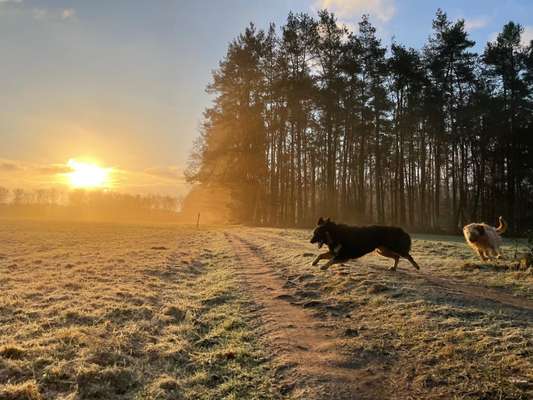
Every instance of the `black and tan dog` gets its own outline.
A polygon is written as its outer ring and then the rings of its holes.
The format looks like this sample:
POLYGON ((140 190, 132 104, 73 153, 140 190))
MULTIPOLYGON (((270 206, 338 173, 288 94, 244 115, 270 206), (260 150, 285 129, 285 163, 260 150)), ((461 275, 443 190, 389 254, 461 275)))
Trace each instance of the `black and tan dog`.
POLYGON ((416 269, 420 269, 418 265, 409 253, 411 248, 411 239, 408 233, 399 227, 383 226, 373 226, 357 227, 334 223, 328 219, 325 220, 321 217, 318 221, 317 226, 314 230, 310 243, 317 243, 320 249, 325 243, 328 247, 329 251, 316 257, 312 264, 315 265, 322 259, 330 260, 320 268, 325 270, 334 264, 349 261, 347 260, 358 258, 375 250, 381 255, 387 257, 394 259, 395 263, 391 270, 395 270, 401 257, 406 258, 416 269))

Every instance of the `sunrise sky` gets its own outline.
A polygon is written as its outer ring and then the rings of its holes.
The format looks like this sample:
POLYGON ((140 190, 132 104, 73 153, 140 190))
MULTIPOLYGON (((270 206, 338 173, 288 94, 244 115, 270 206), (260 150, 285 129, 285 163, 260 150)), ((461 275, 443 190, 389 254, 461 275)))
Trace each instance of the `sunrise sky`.
POLYGON ((274 0, 265 1, 241 0, 62 1, 0 0, 0 186, 43 187, 65 184, 64 175, 72 170, 72 159, 97 164, 113 173, 113 189, 136 193, 183 194, 187 189, 182 174, 205 107, 209 104, 210 98, 204 91, 212 72, 225 52, 228 44, 251 20, 263 29, 273 20, 279 27, 290 10, 312 12, 322 6, 336 12, 342 23, 355 26, 362 13, 369 13, 386 45, 393 37, 405 44, 420 48, 431 31, 431 22, 437 8, 442 6, 451 18, 464 18, 479 51, 488 39, 493 39, 504 23, 511 19, 524 25, 526 39, 533 39, 533 2, 529 0, 432 1, 428 0, 274 0))

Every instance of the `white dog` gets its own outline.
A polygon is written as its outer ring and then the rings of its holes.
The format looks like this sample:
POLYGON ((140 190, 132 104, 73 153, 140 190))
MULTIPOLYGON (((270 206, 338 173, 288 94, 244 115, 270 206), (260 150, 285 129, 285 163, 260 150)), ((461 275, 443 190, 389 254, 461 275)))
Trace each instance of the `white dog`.
POLYGON ((463 233, 467 243, 471 247, 477 252, 482 261, 484 261, 495 256, 499 259, 502 255, 500 248, 502 240, 500 235, 506 231, 508 226, 504 219, 500 215, 499 220, 499 224, 497 228, 484 223, 473 223, 466 225, 463 229, 463 233))

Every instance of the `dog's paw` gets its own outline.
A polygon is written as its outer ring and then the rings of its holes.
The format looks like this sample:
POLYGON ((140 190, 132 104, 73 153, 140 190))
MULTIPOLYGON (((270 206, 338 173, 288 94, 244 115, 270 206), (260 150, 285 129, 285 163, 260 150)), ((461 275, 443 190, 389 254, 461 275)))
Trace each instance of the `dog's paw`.
POLYGON ((313 266, 316 266, 318 263, 318 261, 314 261, 310 264, 313 266))
POLYGON ((329 267, 329 265, 327 264, 325 264, 321 266, 320 269, 320 270, 324 271, 328 269, 329 267))
POLYGON ((392 272, 396 272, 396 268, 394 267, 390 267, 388 270, 392 272))

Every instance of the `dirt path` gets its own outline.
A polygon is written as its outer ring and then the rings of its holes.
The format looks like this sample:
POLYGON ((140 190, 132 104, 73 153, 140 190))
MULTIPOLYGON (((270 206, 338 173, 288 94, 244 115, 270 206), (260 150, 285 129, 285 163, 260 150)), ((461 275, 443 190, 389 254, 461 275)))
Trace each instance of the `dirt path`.
MULTIPOLYGON (((499 315, 492 331, 498 332, 502 323, 520 329, 526 328, 533 318, 533 302, 525 297, 515 296, 507 290, 489 288, 483 285, 448 277, 434 264, 419 272, 403 268, 394 273, 387 271, 383 263, 371 257, 353 265, 339 266, 325 273, 309 268, 310 256, 317 251, 304 240, 277 235, 273 233, 248 229, 226 230, 226 236, 233 247, 243 288, 261 308, 257 316, 262 322, 267 344, 281 365, 279 377, 284 386, 282 393, 305 399, 364 399, 411 398, 413 393, 417 393, 424 398, 430 392, 438 398, 447 398, 436 394, 451 393, 439 387, 433 388, 432 378, 441 364, 428 359, 442 357, 436 349, 443 344, 447 348, 461 347, 456 340, 447 338, 453 330, 446 328, 450 316, 459 316, 461 330, 476 332, 479 323, 486 324, 486 316, 499 315), (429 318, 430 325, 423 324, 411 329, 405 327, 406 318, 410 318, 404 306, 417 308, 417 315, 429 318), (409 343, 394 341, 399 336, 412 335, 420 339, 409 343), (344 285, 353 287, 347 299, 342 293, 344 285), (379 290, 385 290, 388 295, 380 299, 379 290), (353 326, 356 333, 353 339, 349 333, 353 326), (335 294, 329 291, 333 288, 342 291, 335 294)), ((481 340, 494 340, 490 337, 480 335, 481 340)), ((478 365, 486 361, 481 359, 472 364, 478 365)), ((414 325, 421 321, 414 318, 414 325)))
POLYGON ((340 333, 326 327, 325 321, 315 318, 311 312, 298 305, 291 304, 292 297, 284 287, 284 283, 257 253, 248 241, 234 233, 227 233, 228 238, 233 247, 240 266, 240 274, 244 288, 261 307, 260 317, 265 326, 265 332, 275 354, 281 362, 281 369, 290 366, 290 374, 286 375, 280 370, 280 375, 286 383, 283 391, 308 399, 347 399, 384 398, 385 392, 380 377, 371 371, 353 367, 348 356, 342 353, 339 345, 340 333))

